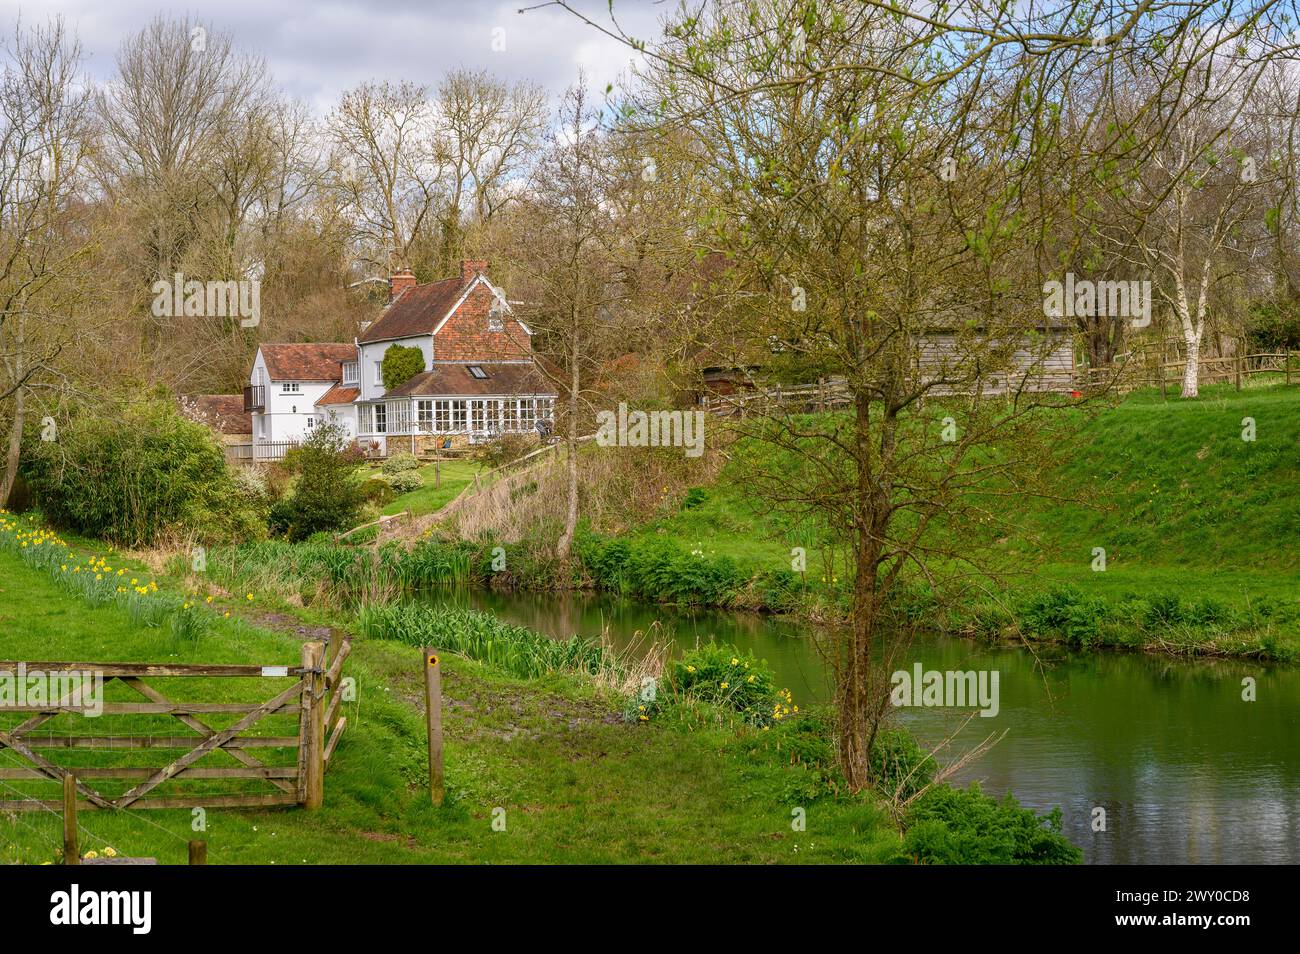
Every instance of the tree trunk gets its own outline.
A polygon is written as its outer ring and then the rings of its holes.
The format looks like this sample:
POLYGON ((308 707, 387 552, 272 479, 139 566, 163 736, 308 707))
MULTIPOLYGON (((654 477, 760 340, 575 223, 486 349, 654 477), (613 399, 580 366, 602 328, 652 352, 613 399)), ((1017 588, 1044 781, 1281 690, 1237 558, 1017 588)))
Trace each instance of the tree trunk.
POLYGON ((847 645, 841 655, 836 690, 840 766, 851 791, 856 792, 871 784, 870 753, 884 713, 883 704, 887 697, 888 675, 881 681, 883 661, 874 659, 872 650, 880 635, 880 597, 878 575, 887 516, 888 496, 881 473, 873 472, 869 418, 870 400, 866 394, 856 394, 855 450, 857 454, 857 505, 854 528, 855 572, 852 612, 847 645))
POLYGON ((578 476, 577 457, 579 385, 578 353, 579 349, 576 333, 570 350, 571 370, 569 389, 567 435, 567 492, 565 526, 556 547, 557 557, 562 561, 568 561, 576 528, 578 513, 578 476))
POLYGON ((7 507, 10 495, 16 479, 20 457, 22 433, 24 422, 24 409, 25 389, 20 386, 14 393, 13 416, 11 424, 3 474, 0 477, 0 507, 7 507))
POLYGON ((1186 335, 1186 361, 1182 384, 1181 398, 1198 398, 1199 360, 1199 336, 1193 335, 1186 335))

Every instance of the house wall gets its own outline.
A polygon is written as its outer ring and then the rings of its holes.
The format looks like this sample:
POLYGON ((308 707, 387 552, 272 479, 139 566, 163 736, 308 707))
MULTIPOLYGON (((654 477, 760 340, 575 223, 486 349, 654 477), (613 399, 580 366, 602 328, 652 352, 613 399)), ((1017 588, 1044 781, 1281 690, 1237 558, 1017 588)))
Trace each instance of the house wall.
POLYGON ((490 332, 488 323, 490 307, 495 297, 491 288, 484 280, 474 285, 462 304, 440 329, 434 339, 433 359, 442 362, 455 362, 527 360, 533 356, 530 337, 519 322, 508 314, 502 316, 502 332, 490 332))
MULTIPOLYGON (((1004 393, 1009 385, 1019 388, 1023 379, 1025 390, 1033 392, 1067 392, 1073 387, 1075 363, 1072 337, 1065 333, 1054 333, 1050 348, 1020 349, 1012 357, 1013 367, 983 375, 985 394, 1004 393)), ((922 337, 917 350, 917 357, 923 377, 937 377, 945 375, 962 376, 983 349, 976 346, 976 353, 970 353, 960 345, 956 334, 936 333, 922 337)), ((955 388, 939 387, 933 393, 948 393, 955 388)))
POLYGON ((316 408, 317 419, 322 421, 330 420, 341 425, 349 437, 355 438, 357 434, 357 412, 354 404, 330 405, 316 408))
POLYGON ((263 356, 259 349, 250 373, 249 383, 253 385, 264 384, 265 411, 253 413, 253 442, 301 441, 308 433, 307 422, 315 412, 315 404, 333 384, 333 382, 295 382, 300 390, 295 393, 284 393, 284 382, 271 380, 263 356))
POLYGON ((425 362, 424 370, 429 370, 433 356, 433 337, 429 335, 420 336, 360 345, 359 371, 361 384, 360 400, 372 400, 382 396, 385 392, 381 374, 376 366, 376 362, 382 362, 383 357, 388 348, 396 344, 406 347, 419 347, 424 356, 425 362))

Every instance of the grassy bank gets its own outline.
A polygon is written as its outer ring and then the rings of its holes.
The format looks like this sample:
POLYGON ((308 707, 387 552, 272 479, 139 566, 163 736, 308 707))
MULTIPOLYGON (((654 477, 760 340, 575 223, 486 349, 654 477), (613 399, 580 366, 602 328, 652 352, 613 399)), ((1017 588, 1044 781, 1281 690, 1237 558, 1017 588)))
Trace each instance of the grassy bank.
MULTIPOLYGON (((949 821, 919 815, 915 831, 903 832, 875 795, 845 796, 833 766, 826 725, 811 717, 774 722, 760 730, 716 707, 700 706, 693 720, 627 720, 622 696, 564 666, 539 666, 528 680, 508 675, 497 665, 454 655, 444 656, 444 712, 448 799, 439 809, 427 802, 420 655, 398 640, 361 637, 346 667, 358 683, 358 701, 346 704, 349 725, 330 765, 323 810, 208 811, 206 832, 211 863, 658 862, 866 862, 951 861, 1003 855, 1004 860, 1077 860, 1077 854, 1029 813, 971 794, 936 788, 933 802, 949 821), (807 828, 791 826, 798 808, 807 828)), ((0 550, 0 616, 7 658, 291 664, 302 640, 320 632, 309 616, 266 605, 263 595, 173 592, 170 578, 147 579, 140 598, 181 603, 142 626, 114 599, 91 606, 79 586, 14 545, 18 528, 0 550), (167 625, 171 615, 195 612, 208 616, 200 638, 180 637, 167 625)), ((192 833, 189 810, 85 812, 82 819, 84 848, 182 862, 192 833)), ((39 862, 53 859, 60 840, 59 818, 49 811, 0 818, 0 856, 6 861, 39 862)), ((87 554, 74 546, 68 560, 107 575, 146 580, 146 566, 112 553, 87 554)), ((11 797, 50 796, 38 782, 4 782, 11 797)), ((163 724, 120 730, 176 733, 167 716, 147 717, 163 724)), ((19 756, 0 748, 0 766, 21 767, 19 756)), ((78 716, 62 714, 51 728, 64 732, 78 716)), ((100 764, 100 753, 78 753, 76 764, 100 764)))
MULTIPOLYGON (((1300 548, 1288 544, 1300 531, 1300 390, 1277 387, 1236 392, 1229 384, 1207 388, 1198 402, 1162 401, 1158 392, 1140 392, 1084 424, 1050 479, 1059 500, 1014 500, 1003 515, 1020 527, 994 543, 992 565, 1001 578, 984 599, 967 600, 956 610, 932 615, 933 625, 968 635, 1067 642, 1082 647, 1107 646, 1294 660, 1300 652, 1300 548), (1242 441, 1244 417, 1256 422, 1255 441, 1242 441), (1098 569, 1096 548, 1105 549, 1105 569, 1098 569)), ((588 533, 579 549, 586 575, 598 586, 642 597, 833 616, 847 607, 848 582, 825 570, 820 542, 748 492, 741 469, 728 465, 713 484, 692 489, 655 519, 624 534, 588 533), (804 574, 790 570, 792 547, 805 548, 808 568, 804 574)), ((932 595, 917 586, 911 597, 922 612, 933 603, 932 595)), ((751 443, 737 454, 762 457, 766 450, 751 443)))

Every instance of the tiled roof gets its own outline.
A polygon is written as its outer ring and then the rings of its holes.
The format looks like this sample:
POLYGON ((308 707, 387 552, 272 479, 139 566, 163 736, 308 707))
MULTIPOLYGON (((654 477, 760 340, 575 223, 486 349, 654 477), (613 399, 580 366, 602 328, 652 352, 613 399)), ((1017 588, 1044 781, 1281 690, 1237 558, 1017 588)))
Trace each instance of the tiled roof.
POLYGON ((353 387, 345 387, 340 384, 336 384, 316 401, 316 406, 348 404, 353 402, 359 395, 359 388, 353 387))
POLYGON ((244 411, 242 395, 201 395, 181 395, 180 400, 182 413, 189 419, 212 428, 223 434, 239 435, 252 433, 251 413, 244 411))
POLYGON ((472 363, 435 364, 432 370, 417 374, 405 384, 385 395, 391 397, 466 396, 556 394, 556 388, 537 368, 532 362, 515 363, 470 362, 472 363), (467 370, 471 364, 482 368, 487 375, 485 379, 476 378, 467 370))
POLYGON ((447 314, 463 293, 468 284, 460 276, 413 287, 407 290, 384 311, 383 315, 359 336, 359 341, 363 343, 432 334, 434 328, 447 314))
POLYGON ((341 375, 340 366, 342 362, 356 360, 356 348, 353 344, 335 343, 292 343, 288 344, 262 344, 260 347, 270 378, 277 381, 338 381, 341 375))

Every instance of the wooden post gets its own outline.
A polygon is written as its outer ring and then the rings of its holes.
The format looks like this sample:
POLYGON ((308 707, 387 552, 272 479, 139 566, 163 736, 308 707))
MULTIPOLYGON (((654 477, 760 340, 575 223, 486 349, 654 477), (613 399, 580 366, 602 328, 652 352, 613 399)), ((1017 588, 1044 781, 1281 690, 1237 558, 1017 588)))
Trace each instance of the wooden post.
POLYGON ((426 695, 429 775, 431 798, 433 805, 442 805, 444 797, 444 780, 443 747, 441 712, 441 677, 438 657, 430 647, 424 650, 424 668, 426 695))
POLYGON ((441 478, 440 461, 435 461, 435 488, 440 490, 441 484, 441 478))
POLYGON ((68 865, 80 865, 80 859, 78 847, 78 834, 76 812, 76 802, 77 792, 75 776, 70 772, 63 776, 63 864, 68 865))
POLYGON ((189 865, 206 865, 206 842, 203 840, 190 840, 188 843, 189 865))
POLYGON ((1290 352, 1288 347, 1284 352, 1284 360, 1285 384, 1289 386, 1291 382, 1290 365, 1290 352))
POLYGON ((302 645, 301 663, 304 670, 300 732, 303 753, 301 761, 303 774, 300 804, 310 810, 318 809, 323 804, 324 688, 324 642, 310 641, 302 645))
POLYGON ((1237 391, 1241 391, 1242 381, 1242 368, 1243 360, 1240 354, 1238 354, 1234 363, 1235 375, 1235 388, 1237 391))

